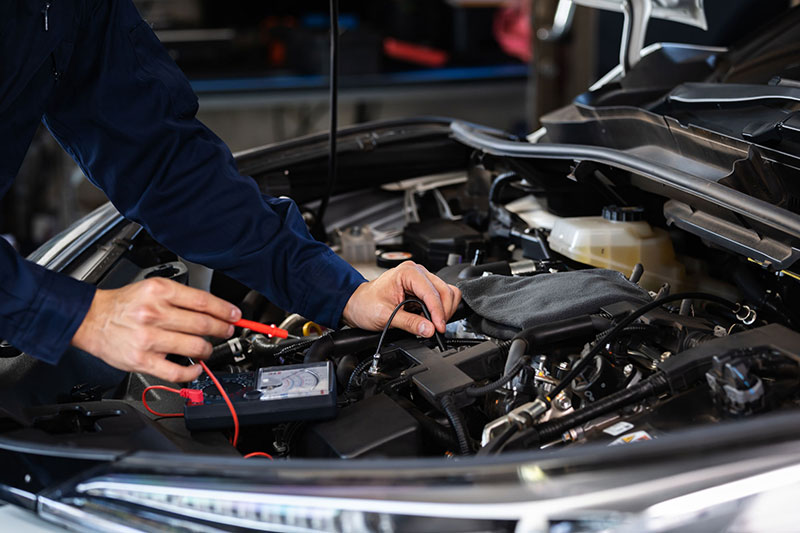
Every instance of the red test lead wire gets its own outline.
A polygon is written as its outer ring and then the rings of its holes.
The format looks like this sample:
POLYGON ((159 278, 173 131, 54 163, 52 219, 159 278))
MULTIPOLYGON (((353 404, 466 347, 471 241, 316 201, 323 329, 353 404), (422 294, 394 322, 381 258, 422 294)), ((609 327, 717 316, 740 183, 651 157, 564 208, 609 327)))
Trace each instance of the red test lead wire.
MULTIPOLYGON (((146 396, 150 390, 163 390, 177 394, 193 403, 199 404, 203 404, 203 391, 195 389, 177 389, 160 385, 153 385, 145 388, 142 394, 142 399, 143 405, 147 411, 156 416, 163 417, 184 417, 184 413, 161 413, 154 410, 148 406, 146 396)), ((234 428, 234 434, 231 440, 232 445, 236 447, 239 435, 239 422, 237 414, 233 405, 228 395, 219 381, 202 360, 200 364, 206 373, 211 379, 217 388, 230 411, 233 420, 234 428)))
POLYGON ((178 394, 182 397, 188 399, 192 403, 203 403, 203 392, 195 389, 176 389, 160 385, 155 385, 153 386, 149 386, 144 389, 142 395, 142 401, 143 405, 148 412, 160 417, 184 417, 183 413, 160 413, 150 408, 147 403, 146 396, 150 390, 164 390, 173 393, 178 394))
POLYGON ((270 454, 263 452, 254 452, 244 455, 244 459, 248 459, 256 457, 264 457, 273 460, 273 458, 270 454))
POLYGON ((260 333, 284 339, 287 339, 289 335, 288 331, 277 327, 264 324, 248 320, 242 319, 233 323, 234 326, 252 330, 260 333))
POLYGON ((216 377, 201 359, 199 363, 215 385, 223 398, 230 411, 234 425, 234 434, 231 440, 231 444, 235 447, 237 446, 239 434, 239 419, 234 407, 228 395, 221 384, 216 377))
MULTIPOLYGON (((148 412, 160 417, 183 417, 184 413, 160 413, 150 408, 147 403, 146 396, 150 390, 163 390, 177 394, 193 403, 203 404, 203 391, 195 389, 177 389, 160 385, 155 385, 145 388, 142 394, 142 399, 143 405, 148 412)), ((234 407, 228 395, 219 381, 203 361, 199 361, 199 363, 218 389, 226 404, 230 411, 234 425, 234 434, 231 440, 231 444, 236 447, 238 443, 239 433, 239 419, 234 407)), ((270 454, 263 452, 254 452, 244 456, 245 459, 257 457, 264 457, 271 460, 274 458, 270 454)))

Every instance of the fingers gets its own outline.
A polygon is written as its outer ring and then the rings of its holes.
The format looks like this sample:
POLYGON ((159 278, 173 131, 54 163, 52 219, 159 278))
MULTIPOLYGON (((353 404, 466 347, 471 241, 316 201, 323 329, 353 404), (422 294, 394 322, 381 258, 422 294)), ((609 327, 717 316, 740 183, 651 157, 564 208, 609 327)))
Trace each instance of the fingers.
POLYGON ((191 381, 201 373, 201 367, 185 367, 165 360, 168 353, 201 359, 209 358, 213 347, 201 335, 227 337, 232 334, 231 322, 242 315, 234 306, 207 293, 185 287, 175 282, 163 279, 151 279, 115 290, 97 290, 87 313, 72 340, 73 345, 89 352, 112 366, 127 371, 143 372, 174 382, 191 381))
POLYGON ((241 311, 235 306, 204 291, 188 287, 173 281, 157 278, 141 282, 148 284, 145 290, 149 291, 152 296, 167 299, 173 306, 182 308, 199 313, 203 313, 224 321, 233 322, 241 318, 241 311))
POLYGON ((428 273, 427 276, 438 292, 443 304, 445 319, 446 322, 454 313, 460 301, 461 295, 459 289, 446 283, 434 274, 428 273))
POLYGON ((453 303, 452 305, 450 317, 455 313, 458 307, 462 300, 462 294, 459 288, 455 286, 449 286, 453 289, 454 297, 453 303))
POLYGON ((162 330, 156 330, 152 333, 142 333, 144 350, 160 354, 167 353, 194 358, 206 359, 211 355, 213 348, 211 344, 201 337, 192 335, 162 330))
POLYGON ((221 320, 205 314, 182 309, 170 308, 163 318, 162 327, 167 330, 201 336, 205 335, 222 338, 228 338, 232 336, 234 332, 234 326, 227 321, 221 320))
POLYGON ((198 378, 202 372, 202 367, 199 365, 193 365, 186 367, 173 363, 157 356, 150 357, 145 368, 140 369, 140 371, 174 383, 190 382, 198 378))
POLYGON ((400 280, 405 290, 413 294, 424 302, 430 313, 432 321, 438 331, 444 332, 446 327, 444 306, 440 295, 430 278, 427 270, 422 267, 411 262, 407 262, 398 267, 401 276, 400 280))
POLYGON ((415 335, 426 337, 431 337, 434 333, 434 328, 433 324, 422 316, 400 310, 395 316, 392 325, 396 328, 406 331, 415 335))

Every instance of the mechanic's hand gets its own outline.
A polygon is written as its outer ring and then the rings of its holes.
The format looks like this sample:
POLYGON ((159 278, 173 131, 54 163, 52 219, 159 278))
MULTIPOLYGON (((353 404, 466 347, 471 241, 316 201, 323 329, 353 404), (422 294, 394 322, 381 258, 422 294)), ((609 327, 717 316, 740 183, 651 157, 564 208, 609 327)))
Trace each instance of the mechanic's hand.
POLYGON ((167 353, 202 359, 208 358, 213 350, 211 344, 201 337, 205 335, 223 338, 229 338, 235 330, 231 323, 241 318, 241 311, 233 305, 210 294, 163 278, 152 278, 115 290, 97 290, 88 313, 72 340, 72 345, 86 351, 118 369, 145 373, 173 382, 186 382, 196 379, 202 371, 200 364, 186 367, 165 360, 167 353))
POLYGON ((379 330, 384 327, 395 307, 405 299, 407 294, 414 295, 425 303, 431 315, 433 324, 422 316, 400 310, 392 321, 392 326, 424 337, 431 337, 434 333, 434 327, 441 333, 445 332, 446 322, 454 313, 461 299, 461 294, 458 288, 447 284, 420 265, 408 261, 384 273, 377 279, 359 286, 348 301, 343 312, 343 321, 351 326, 369 330, 379 330))

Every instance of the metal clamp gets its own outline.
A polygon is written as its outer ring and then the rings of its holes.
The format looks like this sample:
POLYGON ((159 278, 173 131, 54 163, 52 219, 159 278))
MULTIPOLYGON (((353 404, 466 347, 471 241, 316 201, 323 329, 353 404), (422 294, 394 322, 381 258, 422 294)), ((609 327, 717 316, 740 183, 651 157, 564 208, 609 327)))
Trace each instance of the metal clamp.
POLYGON ((736 309, 735 314, 736 318, 745 325, 748 326, 754 324, 757 318, 757 312, 748 306, 739 304, 739 307, 736 309))

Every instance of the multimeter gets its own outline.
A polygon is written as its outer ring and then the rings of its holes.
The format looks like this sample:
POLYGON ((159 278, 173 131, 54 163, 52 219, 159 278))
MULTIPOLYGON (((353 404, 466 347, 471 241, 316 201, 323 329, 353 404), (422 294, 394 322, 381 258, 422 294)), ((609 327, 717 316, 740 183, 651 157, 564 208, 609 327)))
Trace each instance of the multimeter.
MULTIPOLYGON (((242 426, 275 424, 285 422, 308 420, 320 420, 334 418, 336 414, 335 376, 332 362, 324 362, 261 368, 257 371, 223 374, 215 374, 231 401, 242 426)), ((184 417, 188 430, 203 430, 224 429, 232 426, 231 413, 217 387, 209 377, 193 382, 189 388, 203 391, 203 403, 187 402, 184 407, 184 417)))

